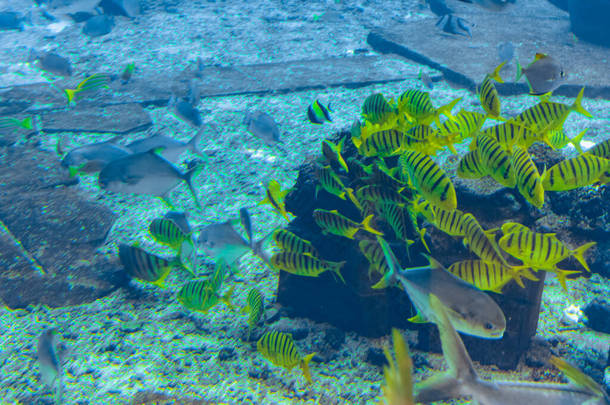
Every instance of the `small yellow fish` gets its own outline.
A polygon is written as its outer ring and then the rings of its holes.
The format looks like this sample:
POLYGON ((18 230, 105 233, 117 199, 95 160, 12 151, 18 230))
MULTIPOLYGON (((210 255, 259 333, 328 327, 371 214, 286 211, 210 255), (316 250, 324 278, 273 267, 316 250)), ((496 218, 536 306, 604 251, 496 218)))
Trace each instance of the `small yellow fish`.
POLYGON ((590 185, 596 182, 604 173, 610 169, 610 160, 599 157, 588 153, 584 153, 576 157, 562 161, 553 166, 544 173, 542 177, 542 185, 546 191, 564 191, 586 186, 590 185))
POLYGON ((349 169, 347 164, 341 154, 346 137, 342 137, 338 144, 335 144, 328 140, 324 140, 322 143, 322 152, 325 158, 330 162, 335 162, 341 167, 348 173, 349 169))
POLYGON ((398 330, 393 327, 392 332, 395 360, 395 362, 387 346, 383 348, 386 357, 388 365, 384 365, 384 376, 386 384, 382 388, 384 395, 384 403, 388 405, 415 405, 413 393, 413 386, 412 375, 413 363, 409 355, 408 346, 398 330))
POLYGON ((90 92, 103 88, 109 88, 110 77, 106 74, 95 74, 88 77, 78 84, 78 86, 74 89, 65 89, 64 92, 67 98, 68 104, 72 102, 79 93, 90 92))
POLYGON ((119 260, 127 272, 130 276, 157 286, 164 289, 164 281, 169 274, 170 270, 175 267, 182 267, 178 259, 168 260, 147 252, 136 246, 132 246, 121 244, 119 247, 119 260))
POLYGON ((246 306, 244 306, 240 312, 242 313, 249 312, 248 327, 248 331, 247 340, 249 340, 252 329, 254 329, 260 320, 264 312, 264 298, 261 292, 255 288, 252 288, 249 292, 246 299, 246 306))
POLYGON ((309 363, 316 353, 312 353, 305 356, 301 356, 295 345, 291 334, 284 333, 276 331, 271 331, 264 334, 257 342, 257 349, 263 356, 277 366, 283 367, 289 370, 296 366, 300 367, 308 383, 312 383, 311 373, 309 367, 309 363))
POLYGON ((312 256, 306 253, 282 252, 278 252, 271 257, 270 262, 274 268, 285 271, 292 274, 309 277, 317 277, 322 273, 328 271, 334 272, 345 285, 345 281, 340 272, 341 269, 346 262, 332 262, 323 260, 312 256))
POLYGON ((270 180, 268 184, 265 189, 266 197, 257 205, 267 204, 271 205, 274 209, 288 221, 291 219, 288 217, 288 213, 285 208, 284 199, 290 190, 290 189, 285 190, 281 190, 281 186, 277 180, 270 180))
POLYGON ((291 232, 284 229, 280 229, 273 232, 272 237, 276 244, 279 249, 289 252, 297 253, 301 253, 308 254, 314 257, 318 257, 318 253, 314 246, 310 243, 312 242, 303 239, 291 232))
POLYGON ((368 215, 360 224, 342 215, 336 210, 331 211, 320 209, 316 209, 313 213, 316 224, 321 228, 323 233, 331 233, 339 236, 343 236, 352 239, 357 231, 362 230, 378 235, 382 235, 382 233, 372 228, 370 225, 373 215, 368 215))

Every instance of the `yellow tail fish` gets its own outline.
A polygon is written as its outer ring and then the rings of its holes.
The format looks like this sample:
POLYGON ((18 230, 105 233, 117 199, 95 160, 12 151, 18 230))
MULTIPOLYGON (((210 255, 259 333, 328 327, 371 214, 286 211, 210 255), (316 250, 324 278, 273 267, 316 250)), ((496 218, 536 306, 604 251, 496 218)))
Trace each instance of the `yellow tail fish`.
POLYGON ((300 367, 308 383, 312 383, 312 380, 309 365, 310 361, 316 353, 312 353, 302 357, 295 345, 291 334, 284 333, 276 331, 271 331, 264 334, 257 342, 257 349, 263 356, 277 366, 283 367, 289 370, 296 366, 300 367))

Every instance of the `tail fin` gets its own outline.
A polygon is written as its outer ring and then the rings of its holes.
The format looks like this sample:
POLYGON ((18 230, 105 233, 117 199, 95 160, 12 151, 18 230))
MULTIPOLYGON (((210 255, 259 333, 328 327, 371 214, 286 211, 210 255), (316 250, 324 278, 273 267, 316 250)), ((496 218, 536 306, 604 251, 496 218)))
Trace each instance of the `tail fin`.
POLYGON ((469 383, 477 382, 478 376, 473 366, 471 359, 464 346, 463 342, 450 322, 447 315, 445 307, 435 295, 430 294, 430 305, 435 315, 441 341, 443 354, 448 364, 448 370, 446 374, 430 378, 422 383, 416 385, 415 403, 423 402, 425 403, 442 400, 449 399, 468 394, 464 388, 468 388, 469 383))
POLYGON ((584 93, 584 88, 585 90, 584 86, 580 91, 574 103, 571 108, 577 112, 587 117, 592 118, 592 114, 585 109, 584 108, 581 103, 584 93))
POLYGON ((370 223, 373 218, 374 214, 371 214, 364 219, 361 224, 361 228, 366 231, 373 234, 383 236, 383 233, 374 229, 370 226, 370 223))
POLYGON ((460 97, 455 99, 447 104, 438 108, 437 113, 437 119, 441 114, 446 116, 446 117, 452 121, 455 121, 455 117, 450 113, 455 106, 462 98, 460 97))
POLYGON ((408 346, 398 330, 393 327, 392 332, 396 362, 393 358, 388 347, 384 347, 384 353, 387 360, 388 366, 384 366, 384 374, 386 385, 382 388, 386 402, 390 404, 414 404, 413 397, 413 386, 412 375, 413 363, 409 354, 408 346))
POLYGON ((589 266, 587 264, 584 257, 584 253, 590 248, 596 245, 596 242, 591 242, 583 245, 579 247, 572 251, 571 250, 571 255, 588 271, 590 272, 589 266))
POLYGON ((602 397, 608 400, 608 396, 604 392, 602 388, 590 377, 586 375, 581 371, 564 360, 554 356, 550 356, 549 362, 563 372, 569 380, 577 386, 585 388, 597 397, 602 397))
POLYGON ((316 353, 312 353, 305 356, 301 359, 300 366, 304 376, 308 383, 312 383, 312 380, 310 371, 309 367, 309 363, 316 353))
POLYGON ((504 83, 503 79, 500 77, 499 73, 500 71, 506 63, 506 61, 503 62, 495 68, 495 70, 491 73, 489 77, 499 83, 504 83))
POLYGON ((200 128, 194 136, 188 141, 187 145, 189 150, 193 153, 201 157, 207 161, 208 158, 206 154, 201 151, 197 146, 200 141, 203 134, 203 129, 200 128))
POLYGON ((581 271, 577 270, 565 270, 556 268, 552 270, 556 275, 559 282, 563 289, 567 292, 567 286, 566 282, 567 278, 568 275, 581 273, 581 271))
POLYGON ((354 190, 351 188, 346 188, 345 190, 348 197, 361 212, 362 208, 362 207, 358 200, 356 198, 353 192, 354 190))
POLYGON ((519 81, 520 79, 523 75, 523 71, 522 67, 519 62, 518 60, 516 61, 517 67, 517 72, 515 80, 515 82, 519 81))
POLYGON ((64 92, 67 98, 67 101, 69 105, 72 101, 73 101, 75 96, 78 91, 77 89, 65 89, 64 92))
POLYGON ((192 177, 197 174, 203 169, 204 165, 197 165, 197 166, 191 169, 187 172, 185 173, 183 178, 187 184, 192 195, 194 199, 196 205, 201 211, 202 207, 198 198, 195 190, 192 184, 192 177))
POLYGON ((342 261, 340 262, 327 262, 330 266, 330 270, 336 274, 343 283, 343 284, 347 284, 346 283, 340 271, 343 266, 345 265, 346 261, 342 261))
POLYGON ((575 137, 570 140, 570 142, 575 148, 578 152, 582 154, 583 152, 582 147, 581 149, 580 143, 582 140, 585 134, 588 130, 588 128, 587 128, 582 131, 575 137))
POLYGON ((351 138, 354 145, 357 149, 361 149, 360 148, 362 144, 362 138, 357 138, 352 136, 351 138))
POLYGON ((25 129, 33 129, 33 121, 32 116, 30 116, 25 118, 20 122, 20 126, 25 129))

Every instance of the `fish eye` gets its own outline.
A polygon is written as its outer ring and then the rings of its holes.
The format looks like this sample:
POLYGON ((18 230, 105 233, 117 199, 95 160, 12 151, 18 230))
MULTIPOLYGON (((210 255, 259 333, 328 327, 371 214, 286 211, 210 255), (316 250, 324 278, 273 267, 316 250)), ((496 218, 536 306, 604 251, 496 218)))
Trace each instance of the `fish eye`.
POLYGON ((492 330, 494 327, 492 323, 488 322, 484 325, 484 326, 486 330, 492 330))

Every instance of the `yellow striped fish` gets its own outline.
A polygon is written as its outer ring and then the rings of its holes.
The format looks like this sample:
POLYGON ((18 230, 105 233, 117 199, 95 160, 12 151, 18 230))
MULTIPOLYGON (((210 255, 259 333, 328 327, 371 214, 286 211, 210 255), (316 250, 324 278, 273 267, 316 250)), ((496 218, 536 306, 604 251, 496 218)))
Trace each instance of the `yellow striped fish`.
POLYGON ((272 237, 276 244, 279 249, 289 252, 308 254, 312 256, 317 257, 318 253, 314 246, 308 241, 287 230, 283 229, 279 229, 272 233, 272 237))
POLYGON ((353 189, 345 186, 339 177, 330 166, 316 167, 316 175, 318 179, 318 183, 315 189, 315 198, 317 199, 318 193, 321 188, 330 193, 344 200, 348 198, 360 209, 360 204, 353 194, 353 189))
POLYGON ((457 175, 462 178, 471 179, 478 179, 483 177, 487 175, 487 169, 482 163, 479 150, 475 149, 470 151, 463 155, 458 164, 457 171, 457 175))
POLYGON ((588 271, 590 271, 583 254, 590 248, 596 245, 596 242, 587 243, 573 250, 568 249, 563 243, 552 234, 547 234, 534 232, 525 226, 515 227, 513 222, 503 225, 502 229, 503 233, 506 232, 500 239, 499 244, 503 250, 535 269, 546 269, 553 268, 556 264, 569 257, 573 257, 588 271))
POLYGON ((65 89, 64 92, 67 98, 68 104, 72 102, 78 94, 79 96, 83 93, 91 92, 103 88, 108 88, 110 81, 110 76, 106 74, 94 74, 81 81, 75 89, 65 89))
MULTIPOLYGON (((485 129, 482 133, 487 136, 497 141, 502 148, 509 152, 511 151, 513 145, 523 145, 524 133, 527 129, 525 127, 512 121, 508 121, 485 129)), ((533 133, 528 136, 531 137, 537 137, 533 133)), ((475 143, 471 144, 471 148, 476 145, 475 143)))
POLYGON ((557 130, 562 128, 564 123, 570 112, 575 111, 587 117, 591 118, 592 116, 588 111, 583 108, 581 104, 584 92, 584 86, 579 93, 574 103, 570 106, 559 103, 544 101, 524 111, 512 119, 528 127, 538 134, 542 134, 552 130, 557 130))
POLYGON ((257 342, 257 348, 263 357, 272 362, 275 366, 283 367, 289 370, 296 366, 300 367, 308 383, 312 383, 312 380, 309 365, 310 361, 316 353, 312 353, 302 357, 296 347, 291 334, 275 331, 271 331, 264 334, 257 342))
POLYGON ((166 218, 156 218, 149 224, 149 232, 155 241, 168 246, 175 250, 178 250, 182 248, 184 241, 192 245, 193 242, 191 236, 183 231, 173 220, 166 218))
POLYGON ((485 77, 479 89, 479 96, 481 105, 489 116, 495 119, 501 119, 500 114, 501 104, 499 95, 492 80, 502 83, 504 82, 499 75, 499 72, 506 62, 502 62, 493 72, 485 77))
MULTIPOLYGON (((441 208, 430 205, 430 209, 432 212, 432 221, 428 221, 437 228, 451 236, 464 237, 465 233, 464 212, 457 209, 450 211, 445 210, 441 208)), ((425 207, 421 207, 421 203, 417 210, 425 210, 425 207)))
POLYGON ((322 142, 322 152, 325 158, 330 162, 335 162, 347 172, 348 174, 349 170, 347 164, 341 154, 344 142, 346 138, 342 137, 338 144, 335 144, 327 139, 322 142))
POLYGON ((358 230, 363 230, 376 235, 382 235, 382 233, 372 228, 370 225, 373 215, 367 216, 360 224, 342 215, 336 210, 331 211, 320 209, 315 209, 313 213, 314 219, 316 223, 322 230, 323 234, 330 233, 340 236, 343 236, 352 239, 358 230))
POLYGON ((264 298, 260 291, 253 287, 248 293, 246 300, 246 305, 242 308, 241 313, 249 312, 248 327, 248 331, 247 340, 249 340, 252 329, 254 329, 260 320, 264 312, 264 298))
POLYGON ((364 102, 362 108, 362 116, 368 121, 373 123, 377 123, 385 121, 389 116, 393 115, 397 110, 393 107, 392 107, 381 93, 376 93, 367 97, 364 102))
POLYGON ((359 188, 356 192, 357 200, 361 201, 366 200, 366 201, 381 202, 388 203, 386 202, 401 204, 409 203, 411 198, 413 197, 409 190, 403 187, 398 189, 398 190, 388 187, 376 185, 368 185, 359 188))
POLYGON ((432 204, 447 210, 454 210, 457 206, 457 201, 455 189, 450 179, 442 169, 429 157, 419 152, 411 151, 407 151, 399 157, 399 167, 403 178, 409 178, 415 189, 426 199, 432 204))
POLYGON ((476 142, 482 164, 486 168, 486 172, 499 183, 507 187, 511 188, 516 185, 516 181, 514 171, 511 162, 511 157, 499 144, 496 140, 482 134, 477 137, 476 142))
POLYGON ((499 249, 492 234, 491 237, 481 226, 473 215, 469 213, 463 215, 463 220, 465 231, 465 237, 464 242, 468 244, 470 250, 478 256, 482 260, 489 263, 498 263, 509 266, 499 249))
POLYGON ((596 144, 585 152, 589 154, 608 159, 610 159, 610 138, 596 144))
POLYGON ((278 181, 273 179, 274 180, 270 180, 265 188, 265 192, 266 196, 258 205, 267 204, 271 205, 274 209, 288 221, 290 221, 290 219, 284 205, 284 199, 290 190, 281 190, 281 186, 278 181))
POLYGON ((462 109, 459 113, 455 115, 454 120, 448 119, 438 126, 439 132, 445 135, 456 133, 460 134, 459 135, 458 141, 461 141, 467 138, 471 137, 481 129, 487 117, 487 115, 476 112, 467 111, 462 109))
POLYGON ((450 119, 454 119, 451 113, 452 108, 462 99, 458 98, 443 106, 437 109, 434 108, 429 93, 416 89, 407 89, 398 97, 398 109, 400 113, 405 113, 414 119, 417 124, 429 125, 434 121, 438 123, 438 119, 441 114, 444 115, 450 119))
POLYGON ((606 171, 610 170, 610 160, 599 157, 588 153, 584 153, 576 157, 562 161, 553 166, 544 173, 542 177, 542 184, 545 191, 564 191, 586 186, 590 185, 596 182, 606 171))
POLYGON ((399 205, 391 203, 382 203, 377 204, 379 212, 382 217, 390 226, 394 232, 397 239, 405 242, 406 244, 407 254, 409 254, 409 246, 415 242, 409 238, 410 232, 417 228, 416 218, 412 217, 410 212, 408 206, 399 205))
POLYGON ((178 259, 168 260, 148 252, 136 246, 132 246, 121 244, 119 247, 119 259, 128 274, 132 277, 142 281, 148 282, 161 288, 165 288, 164 281, 169 274, 170 270, 175 267, 182 267, 178 259))
POLYGON ((395 189, 400 189, 406 186, 407 183, 396 177, 398 174, 398 169, 399 168, 395 167, 391 169, 386 166, 384 161, 380 159, 376 164, 373 164, 372 171, 370 175, 364 177, 364 181, 369 184, 382 186, 389 187, 395 189))
POLYGON ((433 128, 428 125, 417 125, 405 132, 405 135, 418 141, 424 141, 432 139, 436 136, 437 130, 433 128))
POLYGON ((211 309, 221 302, 224 302, 229 308, 233 308, 230 300, 234 287, 231 287, 227 293, 223 296, 218 295, 218 289, 210 279, 201 279, 197 280, 191 280, 184 284, 179 291, 177 297, 178 301, 186 308, 190 310, 206 313, 211 309))
POLYGON ((364 239, 359 242, 359 246, 360 250, 369 262, 370 266, 369 265, 368 276, 370 280, 373 271, 375 271, 382 276, 388 273, 390 269, 382 249, 380 245, 376 241, 364 239))
POLYGON ((322 260, 305 253, 282 252, 278 252, 271 257, 270 262, 274 268, 285 271, 292 274, 309 277, 318 277, 322 272, 330 271, 336 274, 344 284, 345 282, 340 272, 341 269, 346 262, 333 262, 322 260))
MULTIPOLYGON (((501 294, 504 286, 513 279, 524 289, 524 285, 518 272, 510 267, 505 266, 499 263, 488 263, 481 260, 466 260, 454 263, 446 270, 465 281, 471 283, 481 290, 490 291, 501 294)), ((526 270, 525 277, 537 281, 538 279, 526 270)))
POLYGON ((576 137, 572 138, 568 137, 563 130, 550 130, 548 138, 550 146, 555 149, 561 149, 568 145, 568 144, 572 144, 579 153, 583 153, 580 143, 582 139, 588 130, 588 128, 580 132, 576 137))
POLYGON ((351 138, 358 151, 362 155, 366 157, 378 156, 383 157, 389 157, 400 153, 404 148, 407 143, 405 134, 395 129, 388 129, 375 132, 362 138, 351 138))
POLYGON ((515 145, 512 152, 511 161, 515 174, 518 189, 527 201, 536 207, 541 208, 544 203, 544 190, 539 173, 528 152, 520 147, 515 145))

